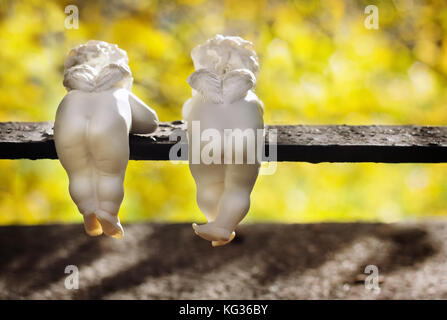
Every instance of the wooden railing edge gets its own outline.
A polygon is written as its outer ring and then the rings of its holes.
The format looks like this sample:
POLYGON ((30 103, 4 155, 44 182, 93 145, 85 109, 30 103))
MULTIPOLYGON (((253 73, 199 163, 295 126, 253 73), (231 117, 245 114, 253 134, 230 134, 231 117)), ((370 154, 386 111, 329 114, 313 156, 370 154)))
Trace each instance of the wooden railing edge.
MULTIPOLYGON (((436 163, 447 162, 447 126, 384 125, 355 126, 351 125, 266 125, 266 145, 267 155, 271 150, 276 151, 276 161, 309 162, 313 163, 328 162, 371 162, 394 163, 436 163), (276 133, 276 144, 273 138, 276 133)), ((57 155, 55 150, 53 138, 53 122, 0 122, 0 159, 56 159, 57 155)), ((182 120, 171 122, 161 122, 156 132, 146 135, 130 135, 129 141, 131 150, 130 159, 135 160, 169 160, 169 151, 176 142, 168 139, 175 130, 186 131, 186 125, 182 120)))

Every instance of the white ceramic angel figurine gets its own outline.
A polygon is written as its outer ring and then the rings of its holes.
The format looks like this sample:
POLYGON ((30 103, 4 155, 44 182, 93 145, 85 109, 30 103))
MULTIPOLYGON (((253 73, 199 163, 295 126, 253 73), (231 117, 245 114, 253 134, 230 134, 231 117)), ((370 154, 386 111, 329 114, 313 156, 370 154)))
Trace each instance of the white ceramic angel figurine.
MULTIPOLYGON (((239 37, 231 37, 218 35, 204 44, 193 49, 191 55, 196 71, 186 80, 192 88, 192 97, 183 105, 183 116, 188 124, 189 158, 190 170, 196 182, 198 206, 209 222, 202 225, 193 224, 193 228, 196 234, 205 239, 212 242, 213 246, 225 245, 235 237, 235 228, 248 212, 250 205, 250 195, 258 175, 260 164, 258 157, 250 164, 247 160, 242 164, 226 164, 224 160, 219 164, 193 163, 193 152, 202 151, 206 143, 200 141, 200 147, 195 150, 192 145, 193 123, 199 121, 201 134, 208 129, 217 129, 222 139, 221 148, 222 160, 226 157, 224 147, 228 142, 223 137, 228 134, 228 129, 235 129, 259 131, 263 131, 263 105, 254 92, 256 81, 255 75, 259 68, 257 56, 253 48, 253 44, 239 37)), ((238 152, 244 152, 244 157, 248 157, 247 153, 255 150, 247 150, 248 143, 244 144, 241 150, 236 150, 235 142, 231 150, 235 156, 238 152)), ((261 146, 256 145, 256 149, 261 146)))
POLYGON ((123 183, 129 156, 129 133, 150 133, 156 130, 159 122, 156 113, 130 91, 133 81, 126 52, 115 45, 106 42, 92 40, 71 50, 65 62, 64 85, 68 92, 61 102, 57 110, 54 131, 55 146, 60 162, 69 175, 69 191, 71 196, 84 218, 84 226, 87 233, 92 236, 103 234, 120 239, 124 233, 118 217, 118 213, 124 194, 123 183))

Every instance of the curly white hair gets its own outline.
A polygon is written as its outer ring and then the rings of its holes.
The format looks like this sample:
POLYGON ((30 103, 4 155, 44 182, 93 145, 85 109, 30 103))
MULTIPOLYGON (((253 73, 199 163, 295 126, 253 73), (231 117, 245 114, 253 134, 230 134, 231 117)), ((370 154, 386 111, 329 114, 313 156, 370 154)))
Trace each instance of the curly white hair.
POLYGON ((196 70, 203 69, 210 69, 219 74, 223 74, 238 69, 248 69, 254 74, 258 73, 259 66, 257 54, 254 50, 253 43, 236 36, 225 36, 218 34, 213 38, 208 40, 205 44, 197 46, 192 50, 191 55, 196 70))

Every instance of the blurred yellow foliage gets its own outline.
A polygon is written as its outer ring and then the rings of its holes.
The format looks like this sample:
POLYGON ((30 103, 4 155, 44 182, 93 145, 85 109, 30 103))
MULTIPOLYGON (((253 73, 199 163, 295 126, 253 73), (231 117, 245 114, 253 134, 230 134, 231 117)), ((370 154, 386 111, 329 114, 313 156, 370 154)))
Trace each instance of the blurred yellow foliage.
MULTIPOLYGON (((447 121, 447 7, 443 1, 372 1, 379 8, 380 26, 377 31, 364 28, 365 8, 371 1, 322 1, 236 0, 214 1, 197 0, 159 1, 128 0, 124 1, 0 0, 0 121, 39 121, 52 120, 59 102, 66 93, 62 85, 63 62, 70 48, 91 39, 103 40, 117 44, 128 52, 135 81, 133 91, 155 109, 163 122, 181 119, 181 105, 191 94, 185 79, 194 70, 189 56, 191 48, 218 33, 228 35, 239 35, 254 42, 262 64, 256 91, 266 105, 265 122, 272 124, 412 124, 445 125, 447 121), (79 8, 79 29, 66 29, 64 23, 67 16, 63 9, 71 3, 79 8)), ((279 163, 276 174, 259 178, 252 195, 252 205, 248 221, 304 222, 369 220, 390 222, 410 217, 447 215, 447 165, 330 164, 279 163)), ((0 224, 27 224, 81 221, 80 216, 68 195, 68 180, 60 164, 52 160, 0 160, 0 224)), ((175 165, 168 162, 146 162, 130 161, 125 182, 126 193, 120 214, 124 222, 147 219, 174 221, 204 220, 195 202, 195 187, 187 166, 183 164, 175 165)))

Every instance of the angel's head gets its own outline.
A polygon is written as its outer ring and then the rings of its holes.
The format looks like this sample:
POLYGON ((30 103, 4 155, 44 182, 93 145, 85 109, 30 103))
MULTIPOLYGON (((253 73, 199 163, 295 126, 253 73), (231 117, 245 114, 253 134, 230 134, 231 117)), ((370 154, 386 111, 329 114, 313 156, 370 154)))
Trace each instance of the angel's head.
POLYGON ((208 40, 205 44, 197 46, 192 50, 191 55, 196 70, 203 69, 210 69, 219 74, 224 74, 236 69, 249 69, 255 76, 259 68, 258 59, 257 55, 253 47, 253 43, 236 36, 227 36, 217 35, 213 38, 208 40))
POLYGON ((118 47, 116 44, 111 44, 103 41, 91 40, 86 43, 73 48, 70 52, 64 64, 64 79, 63 83, 67 90, 97 91, 101 91, 113 88, 122 88, 131 89, 133 80, 131 72, 128 63, 128 58, 126 52, 118 47))

